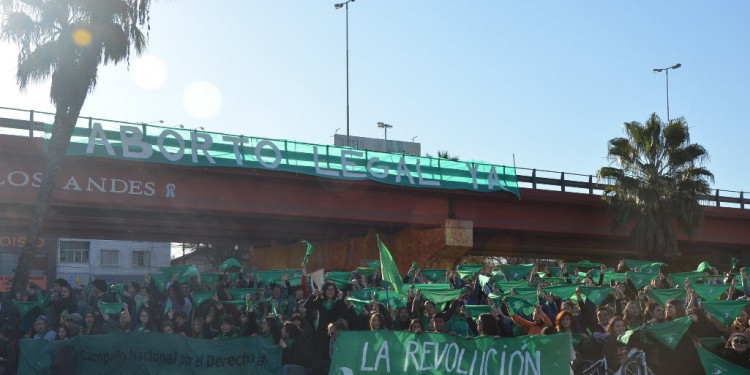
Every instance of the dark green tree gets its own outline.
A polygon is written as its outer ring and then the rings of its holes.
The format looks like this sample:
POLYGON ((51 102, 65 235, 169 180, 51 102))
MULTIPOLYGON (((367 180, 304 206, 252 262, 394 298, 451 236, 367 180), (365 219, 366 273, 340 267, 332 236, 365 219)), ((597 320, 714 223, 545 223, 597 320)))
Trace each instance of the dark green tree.
POLYGON ((99 65, 128 61, 132 52, 139 54, 145 49, 147 42, 146 30, 150 28, 149 12, 151 0, 3 0, 1 4, 4 16, 2 26, 2 38, 18 45, 17 83, 22 91, 31 83, 51 80, 50 98, 55 108, 55 116, 47 151, 43 175, 27 235, 27 241, 19 258, 12 287, 13 292, 25 290, 29 277, 31 260, 48 213, 51 198, 56 186, 68 145, 86 97, 96 87, 99 65))
POLYGON ((614 211, 613 230, 633 224, 630 236, 634 248, 642 259, 669 260, 679 255, 676 230, 678 228, 691 237, 698 233, 703 221, 703 208, 699 201, 711 192, 709 183, 713 181, 713 174, 703 166, 708 159, 707 150, 699 144, 691 143, 688 125, 684 118, 674 119, 665 124, 656 114, 652 114, 644 125, 636 121, 624 123, 625 136, 609 140, 608 158, 611 164, 598 170, 598 177, 608 185, 602 196, 614 211))

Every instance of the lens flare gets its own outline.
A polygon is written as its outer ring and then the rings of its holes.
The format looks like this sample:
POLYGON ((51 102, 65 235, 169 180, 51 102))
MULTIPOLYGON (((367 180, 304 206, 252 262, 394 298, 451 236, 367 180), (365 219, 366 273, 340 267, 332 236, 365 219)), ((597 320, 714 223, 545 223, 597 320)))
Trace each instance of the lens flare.
POLYGON ((135 83, 140 87, 147 90, 155 90, 161 88, 165 83, 167 79, 167 66, 158 58, 150 55, 146 55, 133 62, 131 69, 131 76, 135 83))
POLYGON ((75 44, 81 47, 85 47, 91 44, 92 40, 92 36, 90 32, 86 29, 82 28, 76 28, 72 34, 72 38, 75 44))
POLYGON ((197 119, 208 119, 217 115, 221 109, 222 103, 222 95, 218 88, 212 83, 204 81, 197 81, 189 84, 183 94, 183 106, 188 113, 193 117, 197 119))

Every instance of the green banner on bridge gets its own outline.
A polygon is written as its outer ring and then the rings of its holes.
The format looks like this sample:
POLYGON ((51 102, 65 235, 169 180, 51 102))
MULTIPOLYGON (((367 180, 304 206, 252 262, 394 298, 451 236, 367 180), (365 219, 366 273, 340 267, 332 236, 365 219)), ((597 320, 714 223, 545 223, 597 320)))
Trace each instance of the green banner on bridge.
POLYGON ((243 374, 268 375, 281 373, 281 348, 259 337, 246 337, 222 340, 190 339, 178 334, 135 333, 104 334, 85 336, 77 336, 69 339, 50 342, 42 340, 22 339, 20 346, 20 355, 19 374, 73 374, 88 375, 111 374, 144 375, 151 374, 239 375, 243 374))
MULTIPOLYGON (((354 180, 369 180, 389 184, 422 188, 461 189, 482 192, 505 191, 520 197, 515 168, 472 161, 455 161, 447 159, 378 152, 326 145, 311 144, 287 140, 266 139, 193 130, 165 128, 155 126, 92 122, 88 127, 76 127, 68 151, 68 155, 103 157, 125 160, 160 163, 188 166, 209 166, 260 169, 298 173, 327 178, 354 180)), ((52 130, 48 124, 47 134, 52 130)))
POLYGON ((570 334, 540 335, 497 339, 488 336, 468 339, 437 333, 427 333, 417 334, 400 331, 344 331, 339 333, 335 345, 330 374, 415 374, 419 373, 442 374, 566 374, 570 373, 571 339, 570 334))

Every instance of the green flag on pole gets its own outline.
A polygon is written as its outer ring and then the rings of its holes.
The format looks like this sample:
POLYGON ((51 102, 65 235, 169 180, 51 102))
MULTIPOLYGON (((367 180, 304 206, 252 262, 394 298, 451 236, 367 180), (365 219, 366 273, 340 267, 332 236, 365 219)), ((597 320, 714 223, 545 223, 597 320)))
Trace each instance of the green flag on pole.
POLYGON ((685 296, 685 290, 681 288, 679 289, 651 289, 647 291, 647 296, 661 305, 664 306, 668 300, 674 299, 679 300, 683 300, 685 296))
POLYGON ((699 346, 697 349, 701 362, 706 374, 715 375, 746 375, 750 374, 750 370, 727 361, 705 349, 699 346))
POLYGON ((743 310, 747 305, 747 301, 743 299, 741 300, 706 301, 701 302, 701 308, 708 313, 724 324, 726 326, 730 326, 735 319, 743 310))
POLYGON ((723 285, 711 284, 691 284, 691 288, 702 298, 707 301, 715 301, 718 297, 727 292, 729 288, 728 284, 723 285))
POLYGON ((302 242, 307 245, 306 252, 304 257, 302 261, 302 263, 306 265, 309 261, 309 257, 313 252, 313 246, 310 242, 306 241, 303 240, 302 242))
POLYGON ((425 269, 427 270, 422 270, 421 273, 424 277, 433 282, 436 282, 442 280, 444 281, 446 277, 447 270, 443 269, 425 269))
POLYGON ((351 302, 355 311, 358 315, 362 312, 367 304, 371 303, 371 299, 363 298, 358 298, 350 296, 346 298, 347 299, 345 300, 351 302))
POLYGON ((523 279, 525 276, 529 275, 534 267, 534 264, 522 264, 516 265, 504 264, 499 265, 500 270, 505 276, 508 281, 515 281, 523 279))
POLYGON ((381 271, 383 280, 391 284, 397 294, 402 295, 402 291, 403 279, 392 257, 390 252, 378 235, 377 240, 380 255, 381 271))
POLYGON ((657 341, 671 349, 674 350, 677 345, 683 336, 687 331, 692 321, 690 317, 684 317, 668 322, 660 323, 645 327, 646 332, 657 341))
POLYGON ((656 273, 639 272, 631 271, 626 271, 626 275, 631 281, 637 289, 640 289, 647 285, 649 285, 651 281, 659 275, 656 273))

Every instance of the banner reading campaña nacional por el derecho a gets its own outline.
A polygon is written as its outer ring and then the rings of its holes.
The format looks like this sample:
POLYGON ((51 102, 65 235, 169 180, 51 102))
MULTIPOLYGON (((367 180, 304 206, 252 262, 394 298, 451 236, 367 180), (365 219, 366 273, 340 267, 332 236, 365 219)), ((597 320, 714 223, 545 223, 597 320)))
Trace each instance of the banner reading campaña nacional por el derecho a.
POLYGON ((171 374, 220 375, 238 375, 243 374, 268 375, 281 373, 281 348, 259 337, 245 337, 222 340, 190 339, 178 334, 144 333, 135 332, 131 333, 105 334, 73 337, 69 339, 51 342, 27 339, 21 340, 19 374, 30 375, 36 374, 115 375, 167 375, 171 374))
POLYGON ((369 374, 415 374, 420 373, 474 375, 496 374, 511 375, 521 374, 525 375, 570 374, 570 361, 571 339, 569 334, 539 335, 498 339, 491 337, 483 337, 468 339, 443 334, 429 333, 417 334, 399 331, 377 331, 371 332, 341 331, 336 341, 330 373, 334 375, 369 374))
POLYGON ((118 124, 105 126, 100 123, 94 123, 86 128, 76 127, 68 149, 68 155, 91 156, 188 166, 213 166, 260 169, 298 173, 320 177, 351 180, 370 180, 382 183, 423 188, 459 189, 483 192, 504 191, 520 196, 515 168, 472 161, 468 162, 391 153, 368 151, 336 146, 311 144, 287 140, 278 140, 221 134, 204 131, 118 124))

